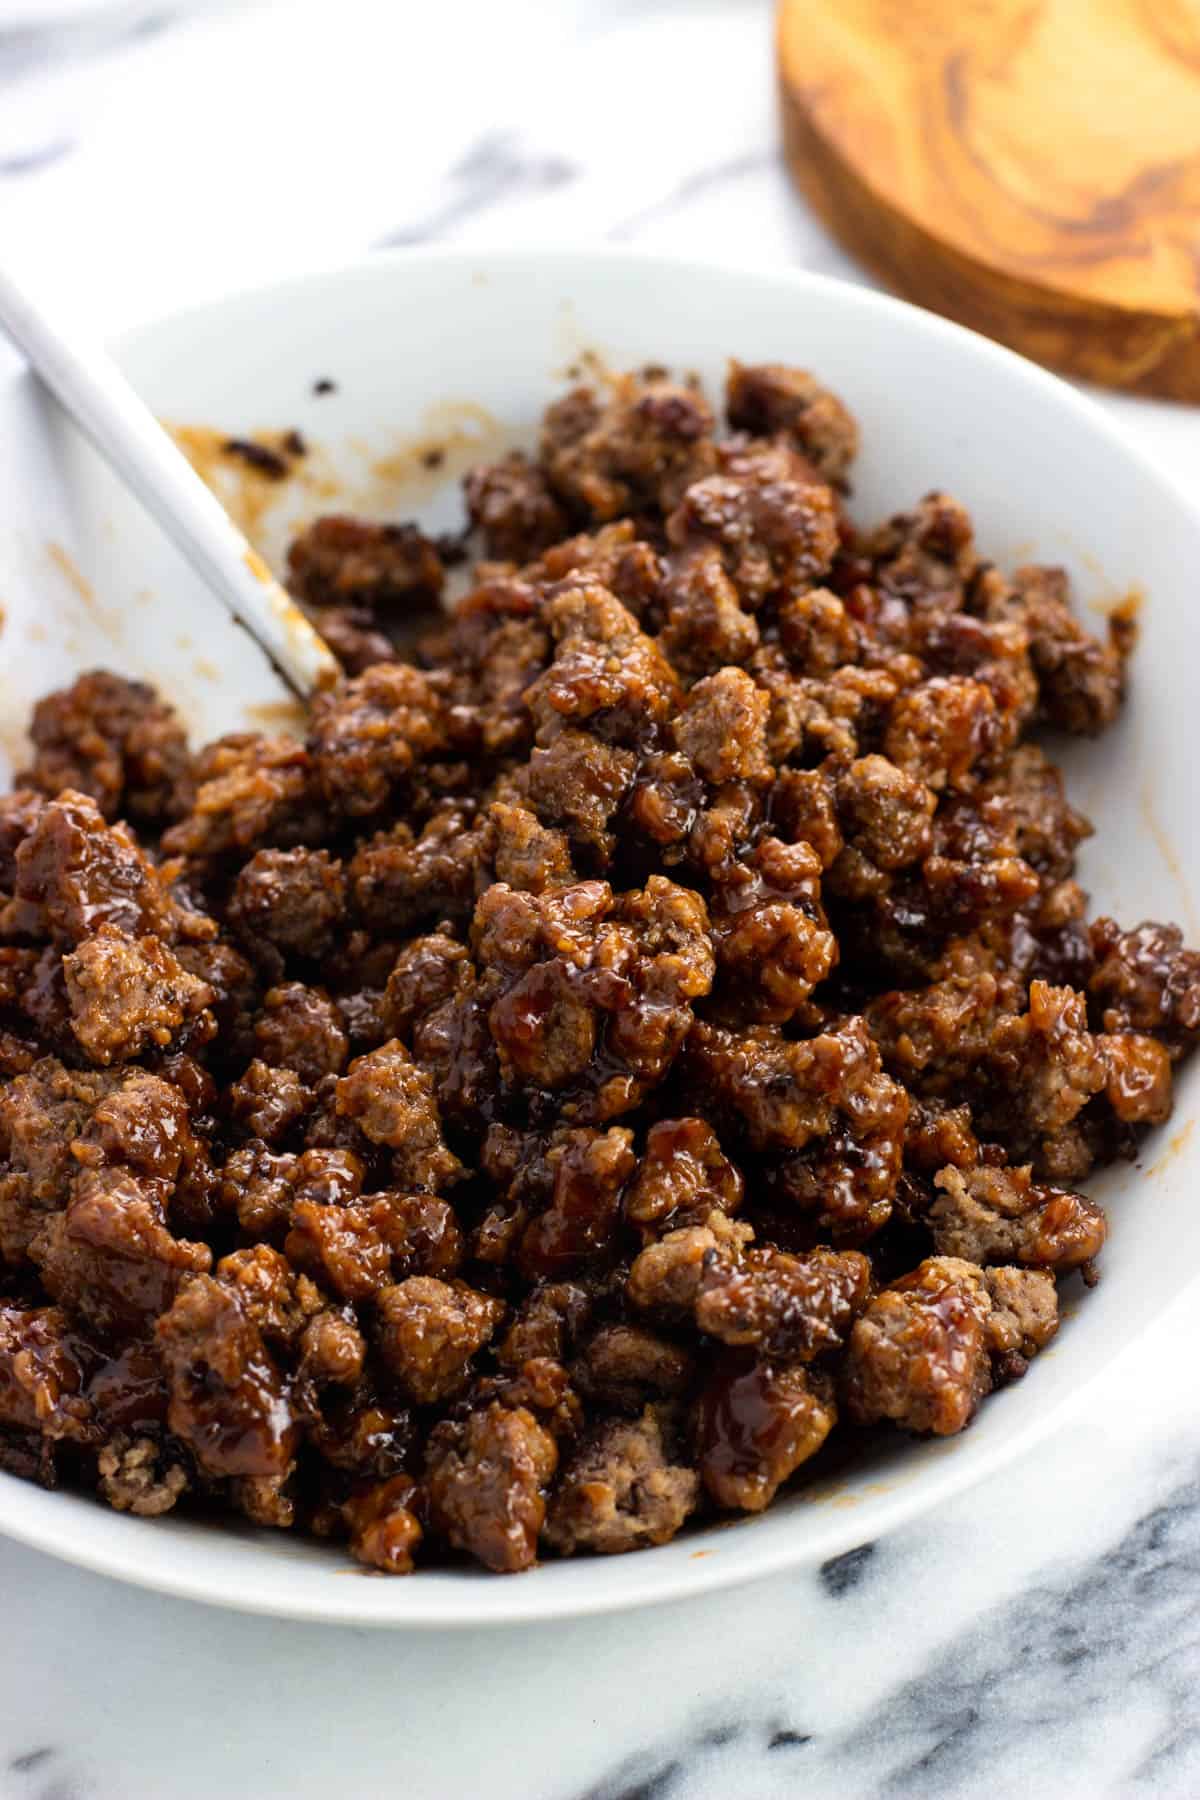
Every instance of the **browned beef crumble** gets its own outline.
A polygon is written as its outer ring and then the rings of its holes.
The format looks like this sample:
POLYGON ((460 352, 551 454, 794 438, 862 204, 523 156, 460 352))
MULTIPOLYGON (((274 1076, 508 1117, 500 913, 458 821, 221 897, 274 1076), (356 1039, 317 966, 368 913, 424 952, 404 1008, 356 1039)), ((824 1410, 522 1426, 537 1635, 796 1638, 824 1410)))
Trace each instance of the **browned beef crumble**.
POLYGON ((952 1435, 1056 1333, 1059 1281, 1094 1271, 1106 1220, 1077 1186, 1171 1112, 1173 1070, 1200 1036, 1200 958, 1170 925, 1089 921, 1074 858, 1089 829, 1033 733, 1042 725, 1090 734, 1113 722, 1124 692, 1123 646, 1084 631, 1058 569, 999 571, 979 557, 966 511, 943 493, 866 532, 844 510, 858 428, 842 403, 802 370, 733 365, 724 435, 700 390, 654 369, 567 394, 548 409, 537 456, 514 453, 467 476, 466 509, 487 562, 447 617, 440 548, 413 526, 321 518, 292 545, 290 581, 347 666, 342 686, 313 703, 306 739, 237 734, 191 755, 172 709, 142 684, 93 671, 35 708, 32 763, 0 806, 0 1468, 92 1488, 111 1506, 150 1518, 180 1505, 236 1512, 267 1527, 339 1536, 368 1567, 400 1575, 460 1551, 501 1572, 553 1556, 653 1546, 717 1511, 755 1512, 870 1428, 952 1435), (396 649, 422 611, 433 621, 407 657, 396 649))

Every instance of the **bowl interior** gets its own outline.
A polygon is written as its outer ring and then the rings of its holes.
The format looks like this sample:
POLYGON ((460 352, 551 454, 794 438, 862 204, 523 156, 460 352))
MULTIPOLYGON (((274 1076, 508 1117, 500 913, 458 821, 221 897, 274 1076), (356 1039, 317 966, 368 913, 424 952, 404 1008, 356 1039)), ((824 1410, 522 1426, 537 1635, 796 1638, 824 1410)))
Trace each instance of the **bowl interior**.
MULTIPOLYGON (((531 439, 539 412, 567 375, 595 357, 616 368, 656 361, 696 372, 718 394, 727 356, 804 364, 845 397, 863 426, 851 510, 870 521, 943 486, 969 506, 983 550, 1003 566, 1033 559, 1065 563, 1085 617, 1137 588, 1143 597, 1130 706, 1100 742, 1063 749, 1071 797, 1097 824, 1080 872, 1096 906, 1131 924, 1144 917, 1177 920, 1196 942, 1200 852, 1185 773, 1199 729, 1190 651, 1200 526, 1171 484, 1124 445, 1103 414, 1051 377, 955 327, 880 296, 810 276, 764 276, 603 254, 420 254, 372 261, 247 295, 142 329, 117 346, 121 362, 164 420, 232 435, 296 428, 314 448, 287 485, 243 479, 229 497, 276 559, 294 520, 342 503, 443 528, 459 521, 457 478, 473 459, 531 439)), ((1089 1187, 1111 1210, 1105 1277, 1020 1385, 991 1399, 962 1439, 917 1445, 897 1440, 845 1479, 797 1491, 759 1519, 720 1526, 635 1557, 547 1565, 514 1583, 464 1571, 389 1583, 348 1568, 342 1555, 274 1535, 168 1519, 151 1524, 0 1476, 0 1530, 106 1572, 203 1599, 280 1613, 369 1623, 466 1624, 541 1618, 646 1603, 828 1557, 869 1539, 1013 1456, 1189 1282, 1200 1225, 1190 1194, 1200 1153, 1191 1139, 1197 1076, 1184 1072, 1172 1123, 1147 1141, 1139 1165, 1109 1171, 1089 1187)), ((0 478, 9 501, 0 528, 0 778, 20 765, 22 728, 32 700, 82 668, 102 664, 158 682, 200 738, 239 726, 284 728, 294 712, 272 671, 14 362, 0 363, 0 478)), ((191 432, 193 451, 212 449, 205 432, 191 432)))

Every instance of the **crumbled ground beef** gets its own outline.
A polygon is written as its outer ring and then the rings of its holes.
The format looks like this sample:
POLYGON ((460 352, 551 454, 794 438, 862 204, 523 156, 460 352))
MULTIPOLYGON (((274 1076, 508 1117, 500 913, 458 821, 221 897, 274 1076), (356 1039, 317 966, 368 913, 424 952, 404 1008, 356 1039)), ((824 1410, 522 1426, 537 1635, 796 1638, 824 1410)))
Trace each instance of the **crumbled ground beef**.
POLYGON ((940 492, 867 532, 845 513, 858 428, 841 402, 801 369, 733 365, 723 434, 698 387, 651 369, 571 392, 548 409, 538 450, 470 471, 466 513, 486 560, 452 615, 437 611, 448 554, 411 526, 326 517, 292 545, 289 578, 347 668, 345 681, 313 702, 304 739, 236 734, 191 754, 172 709, 142 684, 91 671, 35 709, 31 765, 0 804, 0 1468, 45 1482, 82 1481, 114 1508, 149 1517, 202 1502, 271 1528, 340 1536, 368 1568, 401 1575, 462 1552, 493 1570, 664 1543, 693 1518, 761 1510, 838 1432, 956 1433, 1055 1336, 1062 1282, 1093 1277, 1107 1222, 1078 1184, 1169 1116, 1177 1068, 1200 1038, 1200 957, 1171 925, 1089 920, 1074 858, 1089 829, 1033 735, 1041 725, 1091 735, 1115 719, 1125 690, 1124 640, 1097 641, 1074 616, 1062 571, 985 564, 963 506, 940 492))

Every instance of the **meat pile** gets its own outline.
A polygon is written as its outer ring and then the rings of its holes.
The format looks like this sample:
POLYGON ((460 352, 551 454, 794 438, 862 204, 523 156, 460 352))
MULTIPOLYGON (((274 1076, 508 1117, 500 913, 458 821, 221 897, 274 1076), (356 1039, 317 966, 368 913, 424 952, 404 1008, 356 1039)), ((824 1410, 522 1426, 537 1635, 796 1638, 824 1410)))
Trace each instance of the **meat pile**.
POLYGON ((0 808, 0 1467, 150 1517, 182 1504, 347 1541, 355 1557, 392 1574, 463 1552, 493 1570, 664 1543, 691 1519, 766 1508, 782 1485, 879 1429, 953 1435, 1055 1335, 1062 1278, 1092 1279, 1106 1220, 1077 1185, 1170 1113, 1173 1070, 1200 1035, 1200 960, 1173 926, 1088 921, 1074 856, 1088 830, 1040 743, 1045 732, 1099 733, 1120 711, 1127 642, 1085 632, 1053 567, 1002 572, 979 556, 964 508, 941 492, 869 532, 843 510, 857 427, 839 400, 797 369, 732 366, 722 432, 698 387, 653 369, 570 391, 547 410, 536 460, 516 452, 466 479, 475 584, 451 617, 439 611, 444 555, 414 527, 323 517, 291 546, 290 584, 344 661, 345 681, 312 704, 306 739, 236 733, 192 754, 172 708, 141 684, 93 671, 35 708, 32 764, 0 808), (429 625, 407 660, 395 648, 416 614, 429 625))

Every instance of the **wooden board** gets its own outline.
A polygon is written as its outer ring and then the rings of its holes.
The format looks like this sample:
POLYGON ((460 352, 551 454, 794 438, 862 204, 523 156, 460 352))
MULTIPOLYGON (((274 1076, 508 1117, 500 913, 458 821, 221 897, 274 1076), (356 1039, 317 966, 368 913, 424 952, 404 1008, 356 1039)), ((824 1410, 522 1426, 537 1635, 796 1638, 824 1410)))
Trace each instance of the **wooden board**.
POLYGON ((845 246, 900 294, 961 321, 1055 368, 1102 383, 1200 402, 1200 0, 779 0, 778 47, 786 151, 791 169, 810 202, 845 246))

